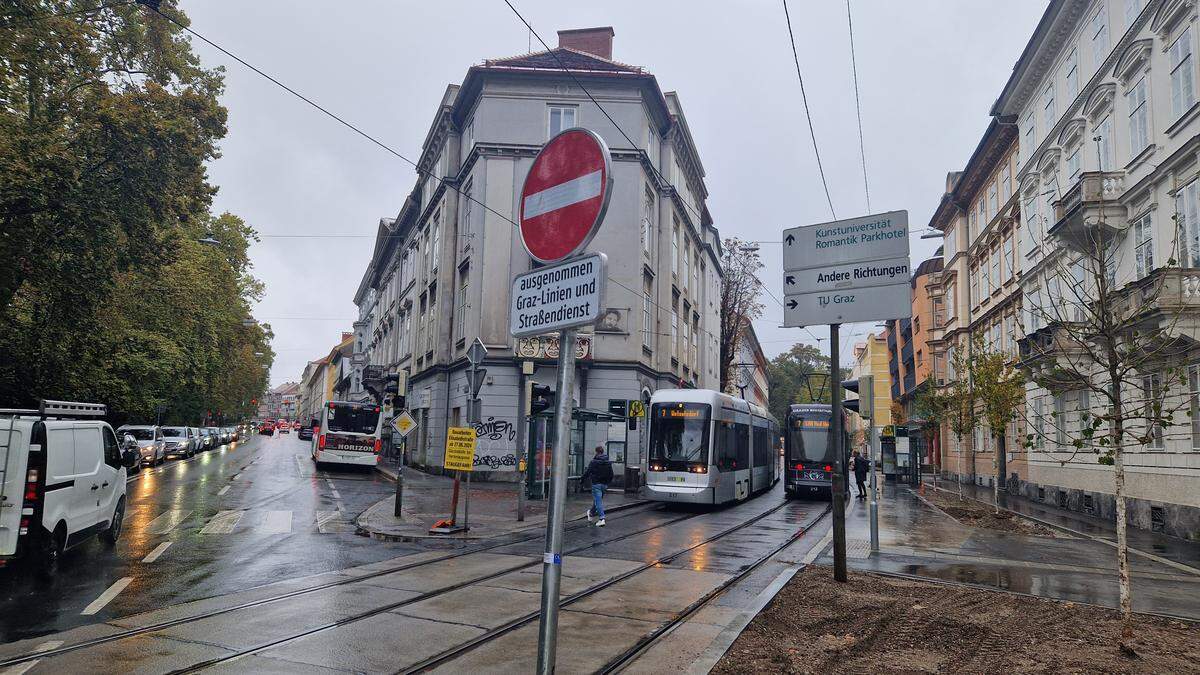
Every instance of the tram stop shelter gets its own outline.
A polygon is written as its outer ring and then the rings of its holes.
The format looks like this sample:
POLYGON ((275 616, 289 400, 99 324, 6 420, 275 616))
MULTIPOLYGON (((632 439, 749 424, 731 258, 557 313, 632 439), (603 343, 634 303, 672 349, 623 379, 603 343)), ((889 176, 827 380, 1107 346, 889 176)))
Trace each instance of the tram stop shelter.
MULTIPOLYGON (((598 445, 604 445, 609 451, 614 464, 614 483, 621 484, 624 479, 623 472, 617 469, 625 460, 625 439, 624 432, 614 438, 615 428, 619 425, 624 431, 626 423, 626 417, 601 410, 577 408, 573 411, 570 427, 571 439, 568 457, 568 492, 581 490, 582 475, 592 455, 591 449, 598 445)), ((528 499, 546 499, 549 493, 551 459, 555 438, 552 409, 528 417, 526 482, 528 499)))

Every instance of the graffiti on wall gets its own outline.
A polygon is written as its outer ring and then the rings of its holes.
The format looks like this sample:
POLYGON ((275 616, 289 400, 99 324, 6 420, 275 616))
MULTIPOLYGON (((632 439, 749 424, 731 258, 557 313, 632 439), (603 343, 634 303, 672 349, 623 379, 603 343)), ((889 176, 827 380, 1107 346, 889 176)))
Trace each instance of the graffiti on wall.
POLYGON ((516 438, 516 426, 509 420, 490 416, 485 420, 474 424, 477 439, 474 465, 478 470, 497 471, 515 471, 518 464, 516 438))

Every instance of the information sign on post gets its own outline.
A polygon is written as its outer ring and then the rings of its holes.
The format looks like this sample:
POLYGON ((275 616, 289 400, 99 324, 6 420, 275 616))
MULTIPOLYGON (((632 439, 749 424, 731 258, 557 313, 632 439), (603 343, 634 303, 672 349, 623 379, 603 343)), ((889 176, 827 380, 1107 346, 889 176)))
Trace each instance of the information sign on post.
MULTIPOLYGON (((603 221, 612 190, 611 157, 605 142, 594 131, 572 127, 551 138, 537 155, 523 183, 519 207, 519 229, 523 245, 533 259, 548 266, 516 277, 513 281, 510 321, 511 334, 518 338, 560 329, 560 345, 575 345, 576 327, 598 321, 604 298, 606 256, 599 252, 579 257, 603 221)), ((538 673, 552 673, 555 665, 563 530, 572 403, 575 380, 575 349, 559 349, 554 447, 551 462, 551 491, 547 519, 539 622, 538 673)))
POLYGON ((449 427, 447 434, 447 440, 444 461, 444 469, 472 472, 474 465, 474 457, 476 446, 476 434, 474 429, 470 427, 449 427))
POLYGON ((401 437, 405 437, 416 427, 416 422, 412 415, 407 410, 403 410, 392 419, 392 426, 394 431, 401 437))

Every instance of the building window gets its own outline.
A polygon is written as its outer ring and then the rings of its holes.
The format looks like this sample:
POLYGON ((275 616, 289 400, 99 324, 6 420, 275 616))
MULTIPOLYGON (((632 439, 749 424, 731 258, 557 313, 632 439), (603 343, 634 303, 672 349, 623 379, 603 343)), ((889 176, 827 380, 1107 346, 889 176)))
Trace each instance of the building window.
POLYGON ((997 186, 994 184, 989 184, 987 192, 987 220, 989 221, 995 216, 998 211, 998 195, 997 186))
POLYGON ((968 246, 975 238, 979 231, 979 226, 977 212, 972 208, 969 215, 968 246))
POLYGON ((1111 116, 1106 115, 1097 126, 1095 135, 1100 136, 1099 147, 1099 170, 1103 171, 1107 171, 1111 170, 1112 160, 1112 123, 1111 116))
POLYGON ((691 342, 690 324, 687 319, 688 313, 687 305, 685 302, 684 307, 682 326, 682 347, 680 356, 680 360, 684 363, 685 367, 692 365, 689 358, 690 352, 689 346, 691 342))
POLYGON ((1044 92, 1042 98, 1044 126, 1048 131, 1053 128, 1056 120, 1056 113, 1055 94, 1052 82, 1044 92))
POLYGON ((1090 390, 1086 389, 1082 389, 1077 392, 1076 407, 1078 426, 1080 437, 1084 437, 1084 430, 1091 425, 1090 406, 1090 390))
POLYGON ((1163 449, 1165 445, 1161 421, 1162 411, 1162 389, 1161 376, 1157 374, 1150 374, 1142 376, 1142 385, 1145 402, 1144 408, 1149 442, 1145 445, 1152 449, 1163 449))
POLYGON ((1001 261, 1001 255, 999 249, 991 253, 991 284, 992 292, 996 292, 999 291, 1001 283, 1000 271, 1001 261))
POLYGON ((1068 175, 1068 180, 1073 181, 1078 177, 1081 172, 1080 157, 1080 152, 1081 148, 1077 146, 1067 157, 1066 162, 1066 168, 1068 175))
POLYGON ((641 238, 642 250, 647 257, 652 257, 652 246, 653 228, 655 204, 655 193, 649 185, 644 186, 643 209, 641 227, 641 238))
POLYGON ((673 275, 678 276, 679 266, 680 229, 677 216, 673 215, 673 229, 672 240, 671 263, 671 271, 673 275))
POLYGON ((428 323, 426 331, 426 337, 425 352, 433 352, 437 342, 436 338, 437 332, 436 322, 437 314, 436 287, 431 287, 429 294, 429 300, 428 323))
POLYGON ((1200 267, 1200 191, 1200 185, 1197 181, 1193 181, 1177 191, 1176 200, 1177 226, 1184 237, 1185 243, 1183 264, 1188 267, 1200 267))
POLYGON ((1192 56, 1192 44, 1189 27, 1183 31, 1179 38, 1172 44, 1169 50, 1169 63, 1171 68, 1172 106, 1173 117, 1177 118, 1193 106, 1196 102, 1192 56))
POLYGON ((946 309, 946 315, 947 321, 954 319, 956 315, 956 299, 957 285, 952 283, 947 285, 944 301, 944 305, 946 309))
POLYGON ((677 349, 678 345, 678 313, 677 308, 673 304, 671 316, 670 337, 670 347, 669 352, 672 359, 677 361, 678 357, 677 349))
POLYGON ((1010 166, 1006 157, 999 176, 1000 192, 1000 203, 1007 203, 1012 194, 1011 173, 1010 166))
POLYGON ((991 288, 989 270, 989 263, 986 251, 984 253, 979 267, 980 285, 980 292, 979 301, 986 299, 991 293, 991 288))
POLYGON ((1018 337, 1016 333, 1015 318, 1014 314, 1007 314, 1004 319, 1004 331, 1007 339, 1008 351, 1016 355, 1018 349, 1017 341, 1018 337))
POLYGON ((988 226, 988 218, 986 210, 986 203, 985 199, 981 198, 977 206, 979 222, 979 226, 980 232, 988 226))
POLYGON ((644 276, 643 319, 643 345, 648 348, 652 348, 653 344, 653 338, 656 328, 653 317, 652 280, 648 275, 644 276))
POLYGON ((1027 314, 1026 327, 1029 333, 1038 330, 1041 326, 1042 315, 1041 298, 1041 288, 1033 288, 1029 293, 1029 301, 1026 310, 1027 314))
POLYGON ((1090 25, 1091 43, 1093 65, 1098 71, 1103 64, 1108 52, 1108 28, 1103 4, 1100 10, 1093 18, 1090 25))
POLYGON ((691 287, 693 296, 697 301, 701 300, 701 289, 699 281, 700 277, 700 258, 701 254, 699 249, 696 249, 695 254, 695 258, 692 269, 693 278, 691 287))
POLYGON ((1058 393, 1053 395, 1053 420, 1055 444, 1060 448, 1067 445, 1066 421, 1067 423, 1065 394, 1058 393))
POLYGON ((1004 274, 1005 280, 1011 280, 1014 275, 1014 266, 1015 262, 1013 244, 1013 237, 1011 233, 1004 237, 1003 246, 1003 252, 1005 265, 1004 274))
POLYGON ((1066 98, 1068 104, 1075 99, 1079 92, 1078 54, 1076 50, 1072 50, 1067 59, 1065 68, 1066 98))
POLYGON ((970 306, 977 304, 980 298, 979 275, 979 267, 973 267, 970 272, 970 283, 971 299, 970 306))
POLYGON ((699 369, 698 352, 698 336, 700 331, 699 324, 699 314, 693 314, 692 322, 691 343, 691 350, 690 359, 694 368, 699 369))
POLYGON ((685 289, 687 288, 690 278, 690 261, 691 257, 690 250, 690 245, 685 237, 683 244, 682 259, 682 273, 679 280, 680 286, 685 289))
POLYGON ((472 229, 473 197, 472 198, 473 182, 468 182, 462 192, 462 227, 461 248, 469 248, 473 236, 472 229))
POLYGON ((434 212, 432 225, 431 244, 429 253, 430 259, 430 271, 436 271, 438 267, 441 250, 440 241, 440 233, 441 210, 440 207, 434 212))
POLYGON ((1134 221, 1132 228, 1134 237, 1134 245, 1136 268, 1136 278, 1140 279, 1150 274, 1154 268, 1154 253, 1153 226, 1151 213, 1149 212, 1134 221))
POLYGON ((1032 112, 1030 112, 1025 119, 1024 137, 1019 146, 1019 151, 1024 162, 1028 162, 1032 157, 1036 149, 1036 121, 1032 112))
POLYGON ((1135 157, 1149 145, 1149 129, 1146 80, 1143 75, 1126 94, 1126 98, 1129 112, 1130 158, 1135 157))
POLYGON ((1191 427, 1191 446, 1193 450, 1200 450, 1200 364, 1193 364, 1188 367, 1189 385, 1189 392, 1191 427))
POLYGON ((549 132, 548 137, 552 137, 564 130, 577 126, 576 118, 577 108, 573 106, 549 106, 548 121, 549 132))
POLYGON ((467 305, 469 274, 469 266, 464 266, 459 275, 459 287, 454 319, 456 339, 462 339, 466 336, 465 327, 465 322, 467 305))

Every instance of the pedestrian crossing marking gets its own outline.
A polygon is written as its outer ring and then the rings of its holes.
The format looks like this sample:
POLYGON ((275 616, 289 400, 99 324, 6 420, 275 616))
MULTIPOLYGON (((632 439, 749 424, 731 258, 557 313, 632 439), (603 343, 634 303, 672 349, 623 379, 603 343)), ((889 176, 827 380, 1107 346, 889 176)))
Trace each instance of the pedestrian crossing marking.
POLYGON ((350 533, 355 532, 356 528, 353 523, 345 519, 345 513, 340 511, 316 511, 316 521, 318 532, 323 534, 332 533, 350 533))
POLYGON ((202 534, 230 534, 234 529, 244 514, 244 510, 227 510, 220 512, 210 520, 208 524, 199 532, 202 534))
POLYGON ((268 534, 279 534, 290 533, 292 530, 292 511, 288 510, 273 510, 268 512, 257 529, 258 532, 268 534))
POLYGON ((146 530, 147 534, 159 535, 168 533, 186 519, 193 512, 190 510, 183 510, 173 509, 164 512, 157 517, 148 524, 146 530))

